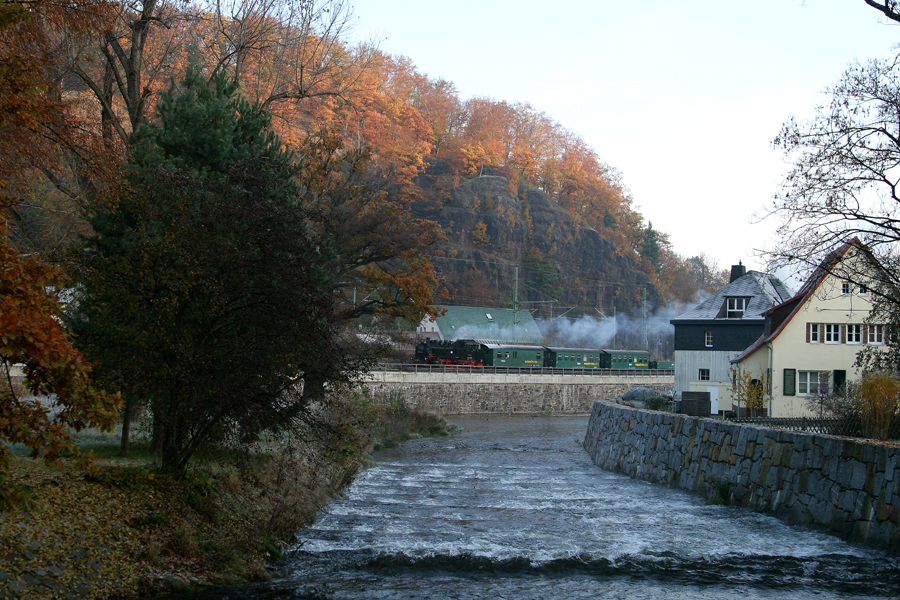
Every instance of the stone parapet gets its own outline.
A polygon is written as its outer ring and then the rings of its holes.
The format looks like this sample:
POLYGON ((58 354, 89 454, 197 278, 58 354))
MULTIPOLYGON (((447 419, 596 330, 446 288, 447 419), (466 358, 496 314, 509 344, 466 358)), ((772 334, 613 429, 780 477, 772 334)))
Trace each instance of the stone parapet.
POLYGON ((700 493, 707 497, 724 496, 729 503, 772 514, 792 524, 812 526, 827 530, 851 541, 871 543, 898 555, 900 550, 900 448, 860 440, 766 428, 718 420, 631 408, 608 401, 596 401, 593 406, 584 445, 595 464, 603 468, 655 483, 660 483, 700 493))
POLYGON ((377 373, 362 385, 376 404, 387 404, 401 397, 407 406, 440 415, 461 414, 589 414, 596 398, 618 397, 634 387, 647 387, 664 392, 672 389, 673 377, 637 376, 632 375, 603 377, 473 373, 432 373, 420 374, 399 372, 395 373, 377 373))

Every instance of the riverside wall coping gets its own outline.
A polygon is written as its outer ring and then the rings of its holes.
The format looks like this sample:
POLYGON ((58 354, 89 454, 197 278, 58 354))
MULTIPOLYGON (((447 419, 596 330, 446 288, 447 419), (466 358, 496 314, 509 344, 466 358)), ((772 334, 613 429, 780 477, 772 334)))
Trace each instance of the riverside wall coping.
POLYGON ((595 401, 583 446, 597 466, 636 478, 701 493, 707 497, 720 496, 729 503, 772 514, 792 524, 805 525, 828 531, 850 541, 874 544, 894 554, 900 554, 900 447, 894 444, 767 428, 718 420, 632 408, 609 401, 595 401))

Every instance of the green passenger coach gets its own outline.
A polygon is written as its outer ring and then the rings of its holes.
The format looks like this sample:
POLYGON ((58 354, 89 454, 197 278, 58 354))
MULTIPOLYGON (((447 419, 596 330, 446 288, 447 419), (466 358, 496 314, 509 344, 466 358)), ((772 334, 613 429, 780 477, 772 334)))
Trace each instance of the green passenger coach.
POLYGON ((636 350, 617 350, 605 349, 602 355, 600 368, 609 369, 625 369, 629 370, 640 369, 647 369, 649 365, 649 352, 636 350))
POLYGON ((547 358, 545 366, 553 368, 566 368, 595 369, 600 367, 602 351, 598 349, 547 347, 547 358))
POLYGON ((485 343, 485 366, 526 367, 540 368, 544 366, 546 349, 541 346, 497 344, 485 343))

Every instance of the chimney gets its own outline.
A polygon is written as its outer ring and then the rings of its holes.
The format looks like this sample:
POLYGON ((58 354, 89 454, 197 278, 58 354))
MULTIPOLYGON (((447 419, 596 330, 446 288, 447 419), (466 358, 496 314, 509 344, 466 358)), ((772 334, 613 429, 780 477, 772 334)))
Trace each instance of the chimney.
POLYGON ((732 265, 731 269, 731 273, 729 283, 733 282, 746 274, 746 267, 742 265, 742 263, 739 259, 739 265, 732 265))

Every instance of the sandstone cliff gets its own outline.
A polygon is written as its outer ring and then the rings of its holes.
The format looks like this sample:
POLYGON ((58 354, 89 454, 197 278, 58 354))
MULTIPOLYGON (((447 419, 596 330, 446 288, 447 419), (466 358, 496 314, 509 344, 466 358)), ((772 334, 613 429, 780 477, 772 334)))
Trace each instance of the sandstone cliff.
POLYGON ((444 229, 447 239, 438 248, 443 254, 435 257, 434 263, 452 296, 452 304, 469 305, 510 305, 513 297, 514 265, 519 267, 519 301, 537 301, 558 300, 558 305, 533 305, 542 316, 573 308, 572 314, 596 314, 595 308, 608 314, 614 309, 618 314, 638 312, 644 293, 650 309, 660 303, 659 292, 632 258, 619 252, 593 229, 579 226, 543 192, 533 187, 518 193, 505 177, 483 176, 461 183, 435 218, 444 229))

